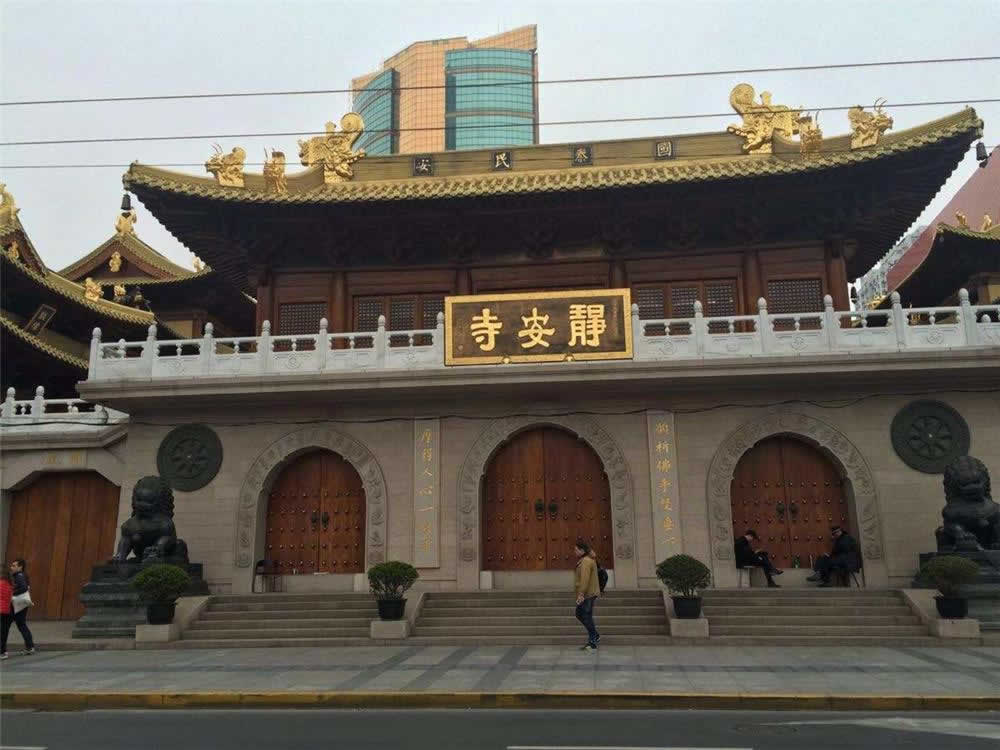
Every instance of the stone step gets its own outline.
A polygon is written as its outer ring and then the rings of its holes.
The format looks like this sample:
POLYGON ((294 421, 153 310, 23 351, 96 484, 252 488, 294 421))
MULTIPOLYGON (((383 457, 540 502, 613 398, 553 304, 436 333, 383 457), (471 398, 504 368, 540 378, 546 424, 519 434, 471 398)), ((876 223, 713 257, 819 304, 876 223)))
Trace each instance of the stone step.
POLYGON ((360 646, 379 646, 381 642, 372 640, 367 634, 363 637, 309 638, 296 637, 292 638, 281 638, 273 637, 220 639, 216 638, 192 639, 184 639, 164 644, 163 648, 214 649, 250 648, 296 647, 301 648, 326 648, 360 646))
POLYGON ((979 642, 975 639, 968 641, 957 639, 950 639, 946 642, 928 635, 922 636, 899 636, 887 641, 885 636, 855 635, 844 635, 828 636, 819 634, 808 637, 798 636, 772 636, 718 635, 710 634, 708 644, 722 646, 772 646, 781 648, 792 646, 807 646, 816 648, 829 647, 906 647, 929 646, 974 645, 979 642))
POLYGON ((822 625, 818 624, 802 625, 735 625, 717 624, 709 620, 710 636, 738 635, 743 636, 776 636, 829 637, 852 636, 887 637, 928 635, 927 627, 923 624, 870 626, 864 625, 822 625))
MULTIPOLYGON (((555 605, 523 606, 479 608, 443 606, 428 602, 421 610, 421 615, 481 617, 485 618, 499 616, 558 616, 575 608, 574 601, 555 605)), ((663 604, 647 607, 623 607, 598 602, 595 611, 608 615, 635 616, 663 615, 665 611, 663 604)))
POLYGON ((702 610, 705 616, 710 618, 719 618, 728 616, 781 617, 804 615, 819 617, 844 616, 912 616, 912 610, 906 605, 879 607, 869 607, 847 606, 843 607, 811 606, 807 608, 798 605, 766 606, 748 605, 728 606, 720 606, 704 603, 702 610))
MULTIPOLYGON (((473 627, 521 625, 541 628, 558 627, 570 622, 577 627, 581 626, 570 611, 560 616, 494 616, 487 618, 455 616, 433 616, 421 614, 418 620, 419 627, 434 626, 473 627)), ((599 628, 613 628, 617 630, 619 626, 637 625, 648 625, 657 626, 666 624, 666 614, 661 610, 658 616, 649 616, 639 617, 606 615, 598 612, 595 618, 599 628)))
POLYGON ((369 602, 373 601, 371 594, 364 592, 358 593, 346 592, 344 593, 268 593, 246 594, 219 594, 212 597, 212 602, 226 603, 292 602, 304 602, 308 601, 323 602, 369 602))
POLYGON ((787 598, 773 597, 752 597, 742 598, 738 596, 703 598, 703 606, 720 606, 797 607, 801 608, 815 606, 838 607, 874 607, 899 606, 904 601, 899 597, 866 598, 836 597, 826 597, 804 598, 791 601, 787 598))
MULTIPOLYGON (((578 622, 566 620, 565 625, 547 628, 544 633, 539 633, 538 627, 530 625, 493 625, 485 623, 472 626, 427 626, 418 621, 413 631, 413 635, 428 636, 479 636, 508 635, 521 637, 526 645, 534 643, 536 638, 557 635, 576 635, 579 639, 581 632, 586 639, 585 631, 578 622)), ((666 634, 667 626, 665 622, 659 625, 619 625, 608 629, 609 635, 627 635, 666 634)), ((599 631, 604 628, 598 620, 597 624, 599 631)))
POLYGON ((270 639, 281 638, 296 639, 353 637, 369 639, 369 627, 358 628, 316 627, 309 628, 269 629, 253 629, 197 630, 189 629, 182 633, 182 639, 186 640, 201 639, 205 638, 222 641, 230 639, 270 639))
MULTIPOLYGON (((573 606, 575 598, 572 592, 567 592, 558 597, 542 598, 523 597, 500 600, 492 597, 464 598, 440 598, 432 594, 425 602, 424 607, 443 605, 455 608, 493 608, 507 606, 564 606, 568 603, 573 606)), ((651 606, 659 602, 662 604, 662 598, 620 598, 612 600, 606 600, 602 598, 598 600, 598 606, 651 606)))
MULTIPOLYGON (((451 597, 456 598, 487 597, 500 599, 507 598, 541 597, 562 596, 568 592, 572 592, 571 579, 567 579, 571 582, 567 587, 556 589, 497 590, 483 591, 439 591, 429 592, 433 597, 446 598, 451 597)), ((636 597, 661 597, 660 589, 609 589, 601 594, 601 598, 636 597)))
POLYGON ((711 627, 724 626, 758 625, 763 626, 842 626, 921 625, 919 620, 913 613, 899 616, 878 614, 856 616, 846 615, 818 615, 811 612, 807 614, 773 616, 749 615, 735 615, 719 616, 706 614, 711 627))
MULTIPOLYGON (((819 595, 830 595, 839 594, 860 597, 872 596, 899 595, 900 590, 896 589, 844 587, 830 587, 820 588, 814 585, 808 585, 804 587, 787 587, 781 588, 751 587, 710 588, 703 591, 705 597, 732 595, 752 596, 756 595, 771 596, 785 596, 789 597, 819 595)), ((782 583, 779 577, 778 582, 782 583)))
POLYGON ((320 600, 316 601, 258 602, 219 602, 211 601, 207 606, 207 612, 241 612, 286 611, 315 610, 366 611, 377 612, 376 603, 370 598, 366 601, 336 601, 320 600))
POLYGON ((368 620, 377 618, 377 609, 373 606, 370 611, 361 609, 338 610, 334 609, 302 610, 280 610, 243 611, 215 610, 203 611, 199 617, 199 621, 240 621, 245 619, 262 620, 283 620, 287 619, 302 620, 335 620, 364 618, 368 620))
MULTIPOLYGON (((586 641, 586 633, 579 633, 571 635, 540 635, 527 640, 523 635, 502 635, 484 636, 480 635, 412 636, 405 641, 405 645, 448 646, 525 646, 556 645, 580 648, 586 641)), ((617 635, 602 635, 601 648, 612 646, 664 646, 678 643, 666 635, 647 634, 639 636, 617 635)), ((710 641, 701 641, 706 644, 710 641)))
POLYGON ((310 619, 248 619, 214 620, 205 620, 199 619, 188 628, 187 632, 202 631, 214 631, 234 629, 254 629, 263 630, 303 628, 307 629, 324 628, 344 628, 367 629, 373 618, 310 619))

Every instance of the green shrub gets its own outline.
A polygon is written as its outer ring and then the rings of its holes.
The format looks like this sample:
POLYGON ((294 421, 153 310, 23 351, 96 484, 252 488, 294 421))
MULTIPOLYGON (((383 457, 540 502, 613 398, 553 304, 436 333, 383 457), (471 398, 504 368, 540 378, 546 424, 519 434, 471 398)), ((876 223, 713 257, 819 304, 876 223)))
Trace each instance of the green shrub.
POLYGON ((953 556, 937 556, 928 561, 920 571, 920 579, 933 585, 946 597, 960 597, 960 587, 975 580, 979 571, 978 564, 966 558, 952 555, 953 556))
POLYGON ((711 572, 704 564, 689 555, 679 554, 670 557, 659 563, 656 568, 657 577, 669 590, 673 595, 689 597, 697 596, 699 590, 708 587, 711 581, 711 572))
POLYGON ((371 592, 377 600, 401 600, 405 592, 412 586, 419 576, 418 572, 412 565, 398 561, 389 561, 373 565, 368 572, 368 576, 371 592))
POLYGON ((131 584, 139 593, 142 600, 148 603, 172 603, 185 591, 190 583, 190 577, 185 570, 175 565, 165 564, 153 564, 143 569, 132 579, 131 584))

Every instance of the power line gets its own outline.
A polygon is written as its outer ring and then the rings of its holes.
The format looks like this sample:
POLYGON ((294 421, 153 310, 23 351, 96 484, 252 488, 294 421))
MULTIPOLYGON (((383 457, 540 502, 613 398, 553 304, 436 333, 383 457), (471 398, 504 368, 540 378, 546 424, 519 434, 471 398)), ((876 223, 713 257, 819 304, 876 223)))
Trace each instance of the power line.
MULTIPOLYGON (((521 85, 540 85, 619 82, 643 80, 672 79, 758 73, 793 72, 843 69, 998 61, 1000 56, 977 56, 971 57, 878 61, 868 62, 730 69, 707 71, 552 79, 534 81, 457 84, 454 88, 468 88, 521 85)), ((13 101, 0 102, 0 106, 26 106, 60 104, 100 103, 220 98, 236 98, 337 94, 361 92, 353 89, 312 89, 308 90, 291 90, 161 95, 13 101)), ((364 89, 365 93, 383 91, 428 90, 448 88, 447 83, 393 88, 387 87, 364 89)))
MULTIPOLYGON (((302 131, 213 134, 119 137, 0 142, 1 147, 111 143, 252 138, 270 138, 325 135, 326 131, 302 131)), ((591 124, 612 124, 712 118, 734 118, 740 116, 734 112, 708 113, 567 120, 536 123, 532 122, 520 123, 458 126, 456 131, 496 128, 526 128, 591 124)), ((884 106, 901 108, 998 103, 1000 98, 983 98, 889 103, 884 106)), ((446 130, 441 125, 420 127, 364 130, 365 134, 435 131, 446 130)), ((858 105, 840 105, 821 107, 796 107, 795 111, 809 112, 844 111, 858 105)))

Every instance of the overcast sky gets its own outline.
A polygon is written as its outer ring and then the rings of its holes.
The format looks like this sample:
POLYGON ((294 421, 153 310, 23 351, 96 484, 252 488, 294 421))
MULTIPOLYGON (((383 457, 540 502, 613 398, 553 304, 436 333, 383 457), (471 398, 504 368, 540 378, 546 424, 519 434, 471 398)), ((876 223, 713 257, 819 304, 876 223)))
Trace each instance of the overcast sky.
MULTIPOLYGON (((4 101, 112 96, 344 88, 352 76, 375 69, 382 60, 414 41, 453 36, 480 37, 525 24, 538 25, 540 78, 547 79, 909 59, 996 55, 1000 49, 1000 0, 840 0, 741 0, 520 2, 429 2, 187 1, 55 2, 0 0, 0 97, 4 101)), ((809 108, 870 103, 886 96, 897 131, 958 110, 962 105, 892 108, 893 102, 1000 98, 1000 62, 989 62, 705 77, 593 84, 543 85, 540 90, 540 121, 727 112, 730 88, 742 80, 773 93, 773 102, 809 108)), ((21 207, 20 217, 46 264, 59 270, 110 237, 121 197, 121 175, 128 162, 202 164, 211 153, 213 138, 74 145, 0 147, 0 176, 21 207), (119 164, 112 168, 12 169, 13 165, 82 164, 119 164)), ((0 107, 2 141, 317 130, 349 110, 347 94, 282 97, 0 107)), ((543 143, 724 130, 736 115, 714 119, 541 127, 543 143)), ((172 259, 190 267, 190 254, 137 203, 137 235, 172 259)), ((220 139, 224 150, 243 145, 250 161, 260 161, 266 146, 296 154, 295 137, 220 139)), ((921 219, 929 220, 977 167, 971 151, 921 219)), ((974 105, 986 124, 984 139, 990 148, 1000 143, 1000 104, 974 105)), ((848 131, 846 112, 825 112, 819 122, 827 136, 848 131)), ((203 175, 203 166, 178 168, 203 175)))

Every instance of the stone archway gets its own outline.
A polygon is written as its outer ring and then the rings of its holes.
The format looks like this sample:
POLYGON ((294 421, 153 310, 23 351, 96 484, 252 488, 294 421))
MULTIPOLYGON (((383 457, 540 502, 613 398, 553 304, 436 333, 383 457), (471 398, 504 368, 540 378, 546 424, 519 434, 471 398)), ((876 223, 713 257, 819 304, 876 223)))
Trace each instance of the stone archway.
POLYGON ((304 452, 318 448, 325 449, 340 455, 353 466, 360 476, 364 487, 366 500, 365 558, 368 565, 382 562, 386 559, 387 527, 387 492, 382 470, 372 452, 358 440, 330 428, 312 427, 289 433, 273 443, 254 460, 243 483, 236 508, 234 561, 237 567, 246 568, 253 564, 258 541, 262 505, 266 500, 271 485, 284 466, 304 452))
POLYGON ((781 411, 768 414, 744 424, 728 436, 715 454, 709 468, 707 483, 708 516, 713 559, 719 561, 732 561, 734 557, 733 544, 734 535, 730 497, 732 476, 736 466, 743 454, 761 440, 774 435, 787 434, 801 439, 821 449, 850 483, 852 501, 860 535, 859 543, 868 569, 868 561, 883 561, 882 529, 876 489, 871 470, 857 448, 843 433, 826 423, 805 414, 781 411))
POLYGON ((613 546, 616 571, 620 561, 632 561, 635 554, 634 495, 632 479, 627 463, 620 449, 610 435, 590 417, 570 415, 546 417, 510 417, 496 420, 486 427, 472 445, 459 473, 458 488, 458 542, 460 563, 468 564, 478 561, 480 556, 480 530, 479 526, 480 484, 490 459, 501 445, 523 430, 536 427, 553 426, 567 430, 586 442, 598 455, 607 474, 610 488, 614 542, 613 546))

